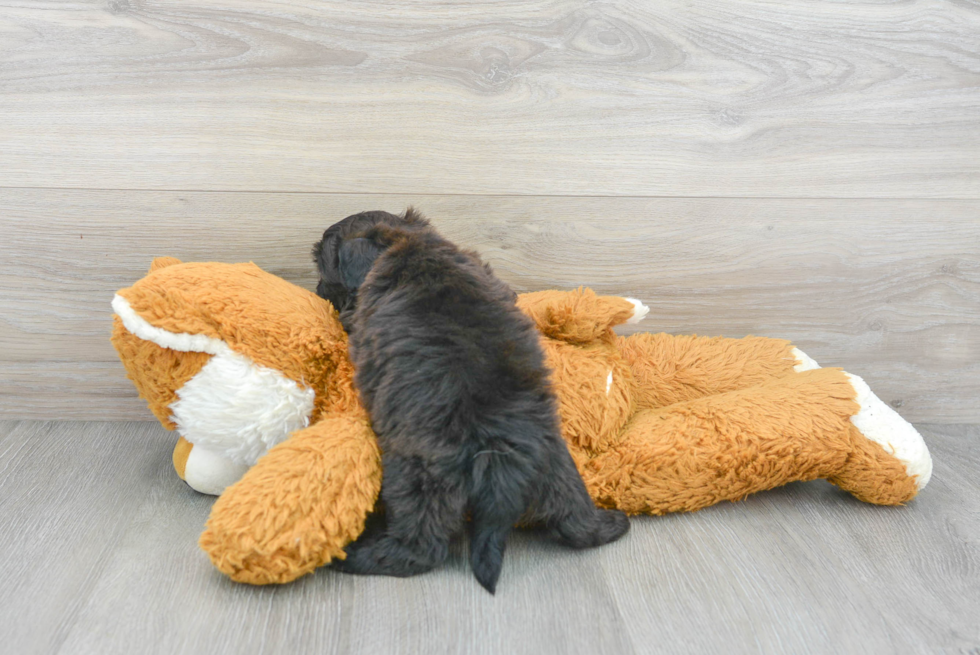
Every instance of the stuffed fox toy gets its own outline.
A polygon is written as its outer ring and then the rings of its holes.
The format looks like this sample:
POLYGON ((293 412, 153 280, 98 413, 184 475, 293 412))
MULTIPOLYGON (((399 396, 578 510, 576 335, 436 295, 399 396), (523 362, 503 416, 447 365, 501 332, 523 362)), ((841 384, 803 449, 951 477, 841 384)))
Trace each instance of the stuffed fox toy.
MULTIPOLYGON (((177 473, 198 491, 218 495, 200 542, 216 567, 236 581, 254 584, 286 583, 344 555, 343 548, 360 534, 379 494, 382 470, 377 442, 353 384, 354 370, 347 353, 347 339, 334 308, 326 301, 251 264, 184 263, 172 258, 155 259, 147 276, 115 295, 113 342, 131 380, 163 426, 180 434, 173 456, 177 473)), ((737 339, 640 333, 621 338, 612 327, 641 319, 648 309, 637 301, 580 291, 547 291, 520 295, 518 305, 538 326, 559 401, 563 435, 595 504, 639 515, 691 511, 798 480, 826 479, 865 502, 892 505, 908 502, 928 483, 932 467, 929 453, 918 431, 875 396, 862 380, 839 369, 822 368, 787 341, 757 337, 737 339)))

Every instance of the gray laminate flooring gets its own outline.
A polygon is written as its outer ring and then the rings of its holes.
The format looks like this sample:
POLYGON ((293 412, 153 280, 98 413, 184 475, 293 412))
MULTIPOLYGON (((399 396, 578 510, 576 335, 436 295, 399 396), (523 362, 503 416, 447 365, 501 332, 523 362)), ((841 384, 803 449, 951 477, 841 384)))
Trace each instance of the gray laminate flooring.
POLYGON ((935 477, 919 498, 905 508, 881 508, 860 503, 825 482, 799 483, 692 514, 634 518, 630 534, 618 543, 592 551, 571 552, 524 531, 512 537, 497 595, 492 598, 471 578, 460 543, 449 563, 436 572, 409 579, 351 577, 324 570, 286 586, 260 588, 234 584, 215 571, 195 544, 213 500, 189 490, 172 471, 170 457, 173 435, 148 422, 0 422, 0 651, 5 653, 124 654, 369 653, 968 653, 980 653, 980 429, 976 426, 920 426, 935 456, 935 477))

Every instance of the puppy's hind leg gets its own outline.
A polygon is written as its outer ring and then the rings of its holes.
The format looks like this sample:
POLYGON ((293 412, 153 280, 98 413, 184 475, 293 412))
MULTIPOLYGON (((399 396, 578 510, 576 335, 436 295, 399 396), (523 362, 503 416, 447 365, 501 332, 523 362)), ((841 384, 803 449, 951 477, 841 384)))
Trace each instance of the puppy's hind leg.
POLYGON ((347 559, 334 562, 333 568, 347 573, 384 575, 405 577, 428 571, 444 561, 448 555, 450 539, 461 529, 466 500, 462 482, 454 477, 431 470, 426 463, 415 458, 385 455, 383 459, 385 477, 382 483, 381 495, 385 508, 384 520, 376 520, 361 537, 346 548, 347 559))
POLYGON ((617 510, 603 510, 595 506, 577 470, 565 444, 561 441, 552 452, 552 466, 542 485, 541 494, 532 514, 534 520, 543 522, 557 540, 573 548, 586 548, 599 546, 617 540, 629 530, 629 521, 625 514, 617 510))

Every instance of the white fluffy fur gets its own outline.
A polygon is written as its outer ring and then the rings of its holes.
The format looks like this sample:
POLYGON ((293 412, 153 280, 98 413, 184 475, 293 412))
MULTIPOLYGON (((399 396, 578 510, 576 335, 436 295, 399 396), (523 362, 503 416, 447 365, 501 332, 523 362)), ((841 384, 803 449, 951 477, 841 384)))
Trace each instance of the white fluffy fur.
POLYGON ((649 307, 643 304, 640 300, 626 297, 624 299, 630 302, 634 305, 634 312, 632 317, 627 320, 626 323, 631 324, 639 323, 649 312, 649 307))
POLYGON ((795 371, 799 372, 816 369, 820 368, 819 364, 800 350, 794 347, 792 353, 798 362, 794 367, 795 371))
POLYGON ((202 370, 177 391, 179 400, 171 405, 172 418, 180 434, 196 447, 202 446, 216 455, 249 467, 270 448, 285 439, 294 431, 306 427, 312 413, 315 394, 313 390, 299 385, 275 370, 257 365, 234 351, 223 341, 208 336, 172 332, 153 326, 135 312, 123 297, 116 295, 111 305, 125 327, 136 336, 173 350, 210 353, 212 357, 202 370))
POLYGON ((301 387, 277 371, 256 365, 246 358, 230 351, 213 356, 202 370, 177 391, 178 400, 171 405, 172 418, 182 436, 196 446, 202 445, 239 463, 252 465, 273 446, 287 438, 289 434, 308 425, 314 402, 314 390, 301 387))

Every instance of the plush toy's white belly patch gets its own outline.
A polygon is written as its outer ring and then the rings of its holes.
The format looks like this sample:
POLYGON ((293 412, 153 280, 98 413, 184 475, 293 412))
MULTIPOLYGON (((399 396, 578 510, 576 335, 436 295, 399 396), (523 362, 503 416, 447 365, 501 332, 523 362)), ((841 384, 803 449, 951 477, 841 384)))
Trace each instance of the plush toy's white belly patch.
POLYGON ((224 341, 203 335, 170 332, 151 325, 136 313, 124 298, 116 295, 111 306, 129 331, 140 338, 174 350, 211 353, 212 357, 206 365, 177 392, 179 400, 171 405, 172 419, 181 435, 191 443, 222 455, 240 464, 253 465, 269 448, 284 440, 293 432, 308 426, 314 405, 314 391, 287 378, 278 371, 258 365, 234 351, 224 341))
POLYGON ((293 432, 308 426, 314 403, 314 391, 301 387, 277 371, 256 365, 246 358, 230 350, 226 353, 214 355, 202 370, 177 391, 179 400, 171 405, 172 419, 181 435, 191 443, 219 451, 236 462, 252 465, 274 445, 284 440, 293 432))

